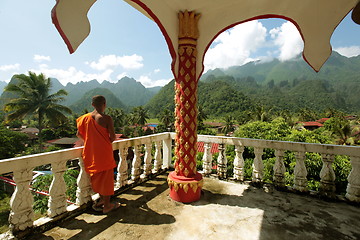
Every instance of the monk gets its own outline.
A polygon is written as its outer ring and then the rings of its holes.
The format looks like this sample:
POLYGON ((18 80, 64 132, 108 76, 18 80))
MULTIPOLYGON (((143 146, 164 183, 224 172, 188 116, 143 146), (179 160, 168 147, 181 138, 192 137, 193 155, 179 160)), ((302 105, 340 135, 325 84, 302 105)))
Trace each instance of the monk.
POLYGON ((101 211, 105 214, 119 207, 119 202, 111 203, 110 199, 114 192, 114 169, 116 165, 113 155, 112 143, 115 139, 114 125, 112 118, 104 113, 106 106, 106 100, 104 96, 97 95, 92 98, 92 106, 95 108, 93 112, 85 114, 77 119, 77 136, 84 141, 84 148, 82 154, 82 156, 86 172, 90 174, 91 184, 93 191, 99 193, 100 197, 99 201, 94 203, 93 208, 101 211))

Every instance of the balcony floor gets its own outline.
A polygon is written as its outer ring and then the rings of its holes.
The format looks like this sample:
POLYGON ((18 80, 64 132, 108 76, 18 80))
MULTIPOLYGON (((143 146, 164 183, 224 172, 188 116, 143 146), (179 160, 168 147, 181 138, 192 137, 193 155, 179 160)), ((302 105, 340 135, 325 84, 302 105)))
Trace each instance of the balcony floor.
POLYGON ((329 239, 360 239, 360 208, 341 202, 327 202, 313 197, 278 191, 272 188, 260 189, 244 184, 231 183, 208 178, 204 180, 204 193, 200 201, 189 204, 178 203, 169 198, 169 191, 166 180, 168 175, 164 174, 118 196, 117 200, 123 204, 121 208, 107 215, 96 214, 93 210, 89 210, 73 219, 69 220, 46 232, 36 236, 31 236, 31 239, 144 239, 241 239, 329 239))

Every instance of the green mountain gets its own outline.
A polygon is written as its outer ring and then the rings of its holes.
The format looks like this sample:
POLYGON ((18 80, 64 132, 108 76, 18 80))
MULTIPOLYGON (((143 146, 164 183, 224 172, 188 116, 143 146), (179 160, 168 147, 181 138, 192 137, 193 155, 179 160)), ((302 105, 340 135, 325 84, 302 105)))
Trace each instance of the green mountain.
POLYGON ((107 81, 103 81, 100 88, 107 88, 125 104, 132 107, 136 106, 140 106, 145 104, 155 95, 154 89, 150 90, 146 88, 139 82, 132 78, 124 77, 115 83, 111 83, 107 81))
POLYGON ((257 83, 266 83, 273 80, 277 83, 284 81, 293 81, 294 79, 307 80, 313 80, 318 79, 327 80, 331 82, 360 82, 360 55, 355 57, 348 58, 336 52, 332 52, 332 54, 317 74, 305 61, 300 55, 294 59, 282 62, 276 59, 269 62, 251 62, 241 66, 234 66, 227 69, 220 69, 210 70, 203 75, 201 79, 205 81, 208 77, 212 75, 216 77, 225 76, 231 76, 235 78, 243 78, 251 76, 255 79, 257 83))
POLYGON ((92 80, 88 82, 85 82, 81 81, 75 84, 71 83, 68 83, 64 88, 68 93, 68 97, 67 95, 66 99, 63 104, 67 106, 70 106, 79 101, 83 96, 83 94, 93 89, 99 88, 101 87, 100 83, 96 80, 92 80))
POLYGON ((170 111, 174 111, 175 106, 174 101, 174 94, 175 96, 174 87, 175 81, 173 78, 173 80, 163 87, 160 90, 157 94, 153 96, 145 106, 145 107, 149 112, 151 115, 156 116, 160 113, 165 109, 169 109, 170 111))
MULTIPOLYGON (((88 82, 81 81, 75 84, 69 82, 65 87, 55 78, 51 78, 52 82, 52 93, 62 89, 66 90, 68 94, 62 104, 68 106, 74 106, 75 104, 79 104, 79 102, 83 97, 84 93, 86 93, 94 89, 101 88, 107 89, 115 96, 121 101, 124 106, 129 107, 138 106, 146 104, 156 93, 160 91, 161 87, 146 88, 139 82, 132 78, 125 77, 114 83, 104 81, 100 84, 97 80, 93 80, 88 82)), ((0 99, 0 104, 3 105, 6 100, 13 97, 10 92, 2 92, 0 99)), ((13 77, 10 82, 15 84, 17 80, 13 77)), ((85 105, 81 103, 80 106, 85 105)))
POLYGON ((86 109, 91 112, 93 109, 91 102, 92 97, 96 95, 103 95, 106 99, 107 103, 107 107, 113 108, 117 108, 126 109, 126 107, 109 89, 103 88, 97 88, 90 90, 84 94, 83 95, 78 101, 71 105, 70 106, 71 109, 75 112, 79 113, 86 109))
MULTIPOLYGON (((199 82, 198 95, 198 103, 203 106, 208 115, 217 117, 251 108, 256 105, 261 105, 275 111, 287 110, 291 112, 295 112, 306 108, 321 112, 328 108, 333 108, 348 113, 360 113, 360 67, 360 56, 349 58, 343 56, 335 52, 331 56, 322 68, 320 72, 316 73, 300 56, 295 59, 283 62, 276 60, 264 63, 256 62, 249 63, 242 66, 236 66, 225 69, 219 69, 211 70, 204 74, 199 82)), ((155 114, 162 111, 165 107, 174 108, 173 98, 174 94, 173 85, 173 81, 161 89, 158 94, 153 97, 146 106, 150 113, 155 114)))
MULTIPOLYGON (((198 89, 198 104, 203 107, 204 112, 212 116, 223 116, 227 114, 233 113, 240 112, 252 107, 251 100, 241 92, 236 90, 228 83, 224 81, 218 80, 207 82, 199 82, 198 89)), ((151 115, 156 116, 160 113, 165 109, 174 110, 174 80, 173 80, 162 88, 145 106, 151 115)))
POLYGON ((5 87, 6 85, 7 87, 7 83, 3 81, 0 81, 0 94, 2 94, 3 90, 5 87))

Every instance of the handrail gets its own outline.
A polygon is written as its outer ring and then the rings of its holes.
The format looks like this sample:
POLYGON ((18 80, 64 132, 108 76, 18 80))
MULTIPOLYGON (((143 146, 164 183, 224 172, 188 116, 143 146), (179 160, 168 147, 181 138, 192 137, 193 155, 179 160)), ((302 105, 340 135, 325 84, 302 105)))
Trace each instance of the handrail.
MULTIPOLYGON (((276 160, 274 167, 273 185, 284 187, 285 183, 285 174, 284 157, 285 151, 295 152, 296 164, 294 171, 294 188, 299 191, 307 191, 307 170, 305 164, 305 152, 319 153, 323 162, 323 166, 319 175, 321 179, 320 186, 322 193, 327 196, 332 196, 335 191, 335 175, 332 164, 336 155, 345 155, 350 157, 352 169, 348 177, 348 185, 346 195, 349 201, 360 202, 360 147, 354 146, 344 146, 324 144, 279 141, 217 136, 198 135, 198 142, 204 142, 203 169, 202 173, 206 176, 212 172, 212 156, 210 152, 210 145, 214 143, 219 144, 220 153, 217 162, 217 177, 222 178, 227 178, 227 157, 225 153, 225 145, 235 146, 235 157, 233 165, 234 173, 233 179, 244 181, 244 159, 243 155, 245 147, 253 147, 255 156, 253 163, 252 182, 263 182, 263 161, 262 157, 264 149, 274 149, 276 160)), ((33 226, 33 211, 32 207, 33 199, 29 187, 32 177, 32 172, 35 167, 50 163, 54 177, 49 191, 50 197, 48 214, 50 219, 58 219, 60 215, 68 211, 65 194, 66 188, 63 178, 68 160, 79 159, 80 171, 77 181, 77 196, 76 205, 80 206, 91 201, 93 193, 91 189, 89 177, 84 170, 81 155, 83 146, 77 148, 69 149, 8 159, 0 160, 0 174, 13 172, 16 189, 11 199, 11 210, 9 221, 14 232, 21 231, 33 226)), ((172 167, 172 141, 175 137, 175 133, 160 133, 147 136, 120 140, 113 142, 113 149, 119 151, 119 163, 117 167, 117 174, 114 188, 118 189, 134 181, 141 181, 153 173, 172 167), (129 147, 133 147, 135 154, 134 158, 129 160, 127 155, 129 147), (132 169, 127 169, 130 164, 132 169), (154 148, 156 153, 152 154, 154 148)))

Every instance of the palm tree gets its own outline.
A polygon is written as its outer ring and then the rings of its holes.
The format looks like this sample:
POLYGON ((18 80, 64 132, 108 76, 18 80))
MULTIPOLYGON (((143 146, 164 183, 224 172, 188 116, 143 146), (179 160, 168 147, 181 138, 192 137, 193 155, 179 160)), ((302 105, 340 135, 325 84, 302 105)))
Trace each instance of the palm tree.
POLYGON ((142 107, 143 106, 139 106, 134 108, 133 109, 130 115, 131 122, 138 125, 143 126, 147 123, 147 119, 149 119, 147 110, 142 107))
POLYGON ((235 119, 234 117, 230 115, 227 115, 224 117, 225 125, 222 130, 225 135, 229 134, 228 133, 233 131, 234 129, 234 125, 235 119))
POLYGON ((57 103, 64 100, 64 96, 68 93, 63 89, 56 92, 57 93, 50 94, 51 84, 51 78, 46 78, 43 74, 37 75, 34 73, 29 71, 29 76, 24 74, 16 75, 14 77, 18 80, 18 84, 8 84, 4 91, 15 93, 16 97, 12 98, 4 107, 6 112, 10 112, 7 116, 7 121, 22 119, 26 116, 33 115, 37 118, 38 122, 39 135, 39 139, 41 142, 41 132, 44 127, 44 121, 46 117, 50 122, 55 123, 66 119, 65 113, 71 114, 71 110, 67 107, 57 103))
POLYGON ((256 105, 256 106, 253 111, 253 118, 256 122, 257 121, 267 122, 271 120, 271 114, 272 108, 267 109, 262 105, 256 105))
POLYGON ((127 117, 125 113, 122 109, 116 108, 107 108, 106 111, 107 114, 112 117, 112 118, 114 122, 114 127, 116 131, 121 131, 122 128, 126 125, 126 121, 127 117))
POLYGON ((340 116, 333 117, 329 120, 325 122, 325 128, 333 133, 336 143, 340 145, 354 145, 355 141, 358 136, 359 132, 359 128, 357 127, 356 122, 353 122, 345 119, 345 117, 340 115, 340 116))
POLYGON ((171 129, 173 125, 175 120, 174 115, 174 113, 168 109, 164 109, 164 110, 159 116, 159 118, 161 122, 166 128, 171 130, 171 129))

